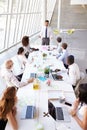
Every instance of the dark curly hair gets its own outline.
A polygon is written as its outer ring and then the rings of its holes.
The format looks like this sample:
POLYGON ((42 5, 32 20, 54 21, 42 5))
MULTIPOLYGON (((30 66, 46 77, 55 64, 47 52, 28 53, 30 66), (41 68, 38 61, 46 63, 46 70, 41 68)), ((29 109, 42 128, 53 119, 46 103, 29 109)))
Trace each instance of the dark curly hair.
POLYGON ((26 47, 27 46, 29 45, 29 36, 24 36, 22 39, 22 45, 26 47))

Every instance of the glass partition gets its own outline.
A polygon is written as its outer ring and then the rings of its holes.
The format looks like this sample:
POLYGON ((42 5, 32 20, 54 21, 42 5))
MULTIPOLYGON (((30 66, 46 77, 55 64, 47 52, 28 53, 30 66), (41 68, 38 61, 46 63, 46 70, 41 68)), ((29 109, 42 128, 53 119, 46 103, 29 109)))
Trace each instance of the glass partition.
MULTIPOLYGON (((35 34, 39 32, 41 27, 41 0, 0 0, 0 44, 1 42, 0 52, 1 52, 6 49, 7 49, 12 46, 20 42, 23 36, 26 35, 30 36, 35 34)), ((51 18, 55 3, 56 0, 47 0, 47 18, 48 19, 50 20, 51 18), (49 1, 51 2, 48 2, 49 1)))

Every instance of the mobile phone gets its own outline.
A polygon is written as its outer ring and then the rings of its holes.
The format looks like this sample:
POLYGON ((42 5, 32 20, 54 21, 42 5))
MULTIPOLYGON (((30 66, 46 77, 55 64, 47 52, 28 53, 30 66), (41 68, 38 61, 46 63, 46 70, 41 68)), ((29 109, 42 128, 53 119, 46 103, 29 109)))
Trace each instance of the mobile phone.
POLYGON ((72 106, 72 104, 68 102, 65 102, 65 105, 72 106))

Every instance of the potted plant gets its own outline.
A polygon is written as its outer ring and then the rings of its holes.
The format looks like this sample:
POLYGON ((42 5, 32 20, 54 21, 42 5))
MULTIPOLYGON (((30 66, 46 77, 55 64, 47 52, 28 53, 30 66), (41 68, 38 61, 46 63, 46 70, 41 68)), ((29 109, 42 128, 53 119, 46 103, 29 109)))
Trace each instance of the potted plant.
POLYGON ((45 58, 46 60, 47 55, 48 54, 44 53, 42 55, 44 60, 45 58))
POLYGON ((50 69, 49 68, 45 68, 44 71, 45 77, 48 78, 49 76, 50 69))

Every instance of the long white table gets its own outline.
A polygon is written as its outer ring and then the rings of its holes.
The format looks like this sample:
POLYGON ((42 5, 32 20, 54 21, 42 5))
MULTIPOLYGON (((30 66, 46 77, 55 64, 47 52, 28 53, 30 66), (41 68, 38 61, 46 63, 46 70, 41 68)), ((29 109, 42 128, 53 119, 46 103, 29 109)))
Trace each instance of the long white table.
MULTIPOLYGON (((38 90, 33 90, 33 83, 30 84, 24 87, 19 89, 17 93, 18 98, 17 109, 18 107, 17 118, 19 126, 19 130, 36 130, 36 126, 39 124, 41 124, 44 128, 44 130, 57 130, 57 125, 59 125, 49 114, 49 117, 44 117, 43 111, 44 112, 48 113, 48 100, 49 98, 54 98, 53 93, 55 92, 57 93, 61 91, 62 92, 63 92, 68 101, 69 98, 69 101, 73 102, 75 98, 75 97, 72 86, 68 84, 64 81, 54 81, 52 78, 51 81, 51 86, 49 86, 45 83, 47 82, 40 81, 40 89, 38 90), (35 105, 36 107, 36 117, 33 119, 29 119, 21 120, 20 117, 21 110, 24 105, 35 105), (50 97, 48 96, 50 95, 50 97)), ((49 66, 55 68, 53 69, 57 68, 60 69, 65 70, 65 69, 62 62, 57 60, 56 59, 52 54, 50 55, 49 56, 49 52, 46 51, 46 52, 48 55, 46 60, 42 60, 42 52, 36 52, 31 54, 29 58, 30 58, 29 60, 33 58, 34 58, 34 62, 31 65, 27 64, 26 67, 22 80, 25 81, 30 77, 30 73, 32 72, 42 74, 44 69, 44 67, 49 66)), ((68 123, 64 124, 67 126, 67 130, 82 130, 71 116, 71 122, 67 124, 68 123)), ((9 123, 8 123, 6 127, 6 130, 12 130, 12 129, 9 123)), ((64 125, 63 123, 62 125, 64 125)), ((60 125, 61 127, 61 124, 60 125)))

